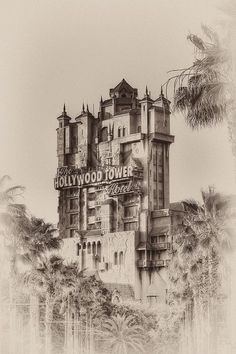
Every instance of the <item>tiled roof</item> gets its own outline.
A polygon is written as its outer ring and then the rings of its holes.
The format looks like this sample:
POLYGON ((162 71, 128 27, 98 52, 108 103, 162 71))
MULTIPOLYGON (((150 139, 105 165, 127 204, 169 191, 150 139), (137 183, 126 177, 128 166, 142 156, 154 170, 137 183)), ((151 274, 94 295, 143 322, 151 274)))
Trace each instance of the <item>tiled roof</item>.
POLYGON ((111 292, 113 292, 116 290, 118 291, 120 295, 123 300, 128 299, 134 298, 134 290, 132 286, 128 284, 112 283, 105 283, 105 287, 111 292))

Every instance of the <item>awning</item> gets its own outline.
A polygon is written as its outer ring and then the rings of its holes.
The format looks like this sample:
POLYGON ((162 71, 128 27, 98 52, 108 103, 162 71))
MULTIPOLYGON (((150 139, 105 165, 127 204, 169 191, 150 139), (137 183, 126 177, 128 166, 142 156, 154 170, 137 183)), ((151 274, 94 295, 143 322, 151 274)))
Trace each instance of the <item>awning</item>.
POLYGON ((137 247, 136 250, 151 250, 152 248, 150 244, 148 243, 150 242, 140 242, 137 247))
POLYGON ((169 234, 170 228, 170 226, 168 225, 163 226, 157 227, 152 229, 149 235, 152 236, 157 236, 169 234))

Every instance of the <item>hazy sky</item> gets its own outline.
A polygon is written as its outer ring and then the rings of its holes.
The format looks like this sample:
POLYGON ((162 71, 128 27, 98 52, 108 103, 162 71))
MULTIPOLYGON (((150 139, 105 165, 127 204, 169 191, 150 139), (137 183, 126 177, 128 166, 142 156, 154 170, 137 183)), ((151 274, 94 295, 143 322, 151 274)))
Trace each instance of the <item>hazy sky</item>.
MULTIPOLYGON (((192 63, 193 49, 186 39, 188 32, 200 32, 201 23, 213 26, 220 18, 220 13, 214 6, 217 1, 195 0, 63 0, 25 0, 5 1, 1 0, 0 23, 1 40, 0 45, 0 121, 1 175, 8 174, 12 177, 12 183, 26 185, 25 202, 34 214, 53 222, 57 222, 57 193, 53 188, 53 179, 57 167, 56 150, 56 138, 57 118, 60 114, 65 100, 69 116, 74 117, 80 113, 83 101, 96 109, 101 95, 107 99, 109 90, 124 78, 133 86, 138 88, 141 98, 147 85, 154 99, 160 92, 160 86, 168 77, 167 70, 184 67, 192 63)), ((228 193, 232 191, 234 186, 233 161, 227 135, 227 129, 223 126, 194 133, 186 126, 182 117, 172 115, 172 132, 177 138, 171 149, 171 202, 190 197, 200 198, 200 188, 213 184, 220 191, 228 193)))

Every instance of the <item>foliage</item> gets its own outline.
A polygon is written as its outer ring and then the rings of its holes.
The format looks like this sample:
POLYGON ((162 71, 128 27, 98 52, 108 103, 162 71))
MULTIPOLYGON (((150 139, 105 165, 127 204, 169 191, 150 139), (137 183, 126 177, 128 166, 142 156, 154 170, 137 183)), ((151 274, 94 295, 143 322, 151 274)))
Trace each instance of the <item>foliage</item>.
POLYGON ((202 205, 192 200, 183 202, 185 210, 185 216, 181 225, 178 226, 174 233, 173 252, 172 260, 169 267, 170 289, 170 302, 179 302, 183 301, 188 305, 192 303, 193 299, 201 299, 202 303, 207 303, 211 297, 217 299, 222 298, 222 273, 224 264, 226 269, 224 252, 228 252, 232 244, 231 239, 232 235, 228 226, 229 225, 230 207, 229 209, 230 198, 216 193, 211 187, 208 192, 202 191, 203 203, 202 205))
POLYGON ((183 320, 183 309, 181 305, 176 306, 170 305, 167 307, 159 310, 156 315, 156 321, 157 321, 155 330, 151 330, 149 334, 150 338, 147 349, 147 353, 164 354, 173 354, 178 352, 180 339, 180 333, 181 327, 183 320))
POLYGON ((185 113, 187 123, 194 129, 201 127, 205 127, 212 126, 220 122, 224 119, 228 107, 232 105, 232 100, 229 95, 229 83, 225 77, 225 69, 229 61, 227 50, 222 44, 216 32, 205 26, 201 26, 206 39, 205 40, 194 34, 188 35, 188 40, 194 45, 196 58, 192 65, 186 69, 174 70, 178 74, 173 76, 167 81, 167 85, 173 78, 174 82, 174 106, 175 110, 185 113))
POLYGON ((104 338, 107 342, 109 349, 109 353, 119 354, 132 353, 144 353, 144 349, 145 337, 143 333, 143 328, 136 324, 134 316, 116 315, 118 316, 113 316, 104 322, 102 328, 104 331, 104 338))

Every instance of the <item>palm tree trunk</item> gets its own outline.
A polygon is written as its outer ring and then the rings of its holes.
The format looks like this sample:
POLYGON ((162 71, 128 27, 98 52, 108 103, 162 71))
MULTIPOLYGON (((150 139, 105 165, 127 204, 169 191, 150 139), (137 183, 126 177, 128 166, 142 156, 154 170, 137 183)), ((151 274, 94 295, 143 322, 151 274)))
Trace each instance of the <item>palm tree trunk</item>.
POLYGON ((53 313, 53 309, 54 301, 51 295, 47 293, 46 296, 46 300, 45 319, 45 354, 52 354, 52 329, 53 313))
POLYGON ((29 323, 30 329, 29 327, 30 333, 30 349, 32 353, 36 354, 38 353, 39 343, 39 300, 37 295, 30 295, 30 319, 29 323))

